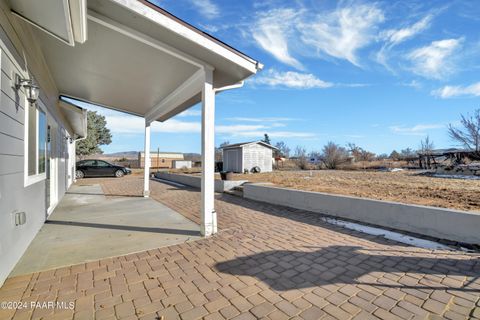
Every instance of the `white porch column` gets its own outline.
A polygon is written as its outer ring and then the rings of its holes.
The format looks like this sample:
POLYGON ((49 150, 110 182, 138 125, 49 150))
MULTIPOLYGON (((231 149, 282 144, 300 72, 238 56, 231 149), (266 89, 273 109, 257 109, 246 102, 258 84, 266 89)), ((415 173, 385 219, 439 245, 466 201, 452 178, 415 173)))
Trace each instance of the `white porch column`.
POLYGON ((207 237, 217 232, 217 218, 214 206, 214 181, 215 149, 214 145, 215 107, 215 95, 213 87, 213 70, 209 69, 205 69, 205 77, 202 89, 202 170, 201 193, 202 202, 201 205, 201 234, 207 237))
POLYGON ((150 147, 150 123, 146 121, 145 122, 145 135, 144 156, 144 189, 143 193, 144 197, 149 197, 150 191, 149 185, 150 179, 150 147))

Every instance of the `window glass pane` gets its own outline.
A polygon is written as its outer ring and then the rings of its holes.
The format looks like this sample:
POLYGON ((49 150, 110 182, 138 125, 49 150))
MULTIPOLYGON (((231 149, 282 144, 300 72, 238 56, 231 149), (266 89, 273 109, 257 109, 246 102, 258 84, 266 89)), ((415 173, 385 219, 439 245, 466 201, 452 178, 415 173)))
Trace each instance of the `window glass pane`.
POLYGON ((36 174, 37 144, 37 129, 36 108, 28 106, 27 105, 26 110, 28 114, 28 171, 28 175, 30 176, 36 174))
POLYGON ((46 168, 46 156, 47 134, 47 123, 46 114, 40 110, 38 110, 39 119, 38 120, 38 130, 39 128, 38 135, 38 173, 44 173, 46 168))
POLYGON ((87 160, 83 161, 80 165, 85 166, 91 166, 95 165, 95 161, 91 160, 87 160))
POLYGON ((97 166, 102 167, 106 167, 110 166, 109 163, 108 163, 104 161, 98 160, 97 162, 97 166))

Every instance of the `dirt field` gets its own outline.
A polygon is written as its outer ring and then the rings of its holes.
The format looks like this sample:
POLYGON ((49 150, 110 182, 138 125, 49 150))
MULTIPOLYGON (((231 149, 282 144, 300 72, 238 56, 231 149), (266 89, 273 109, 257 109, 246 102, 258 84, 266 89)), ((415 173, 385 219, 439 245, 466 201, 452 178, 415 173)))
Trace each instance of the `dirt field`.
POLYGON ((245 179, 254 182, 270 182, 280 186, 304 190, 346 195, 382 200, 386 200, 412 204, 416 204, 480 212, 480 180, 469 180, 436 178, 418 175, 414 172, 403 171, 399 172, 374 172, 321 170, 319 171, 276 171, 271 173, 251 174, 247 175, 237 174, 234 179, 239 180, 245 179))

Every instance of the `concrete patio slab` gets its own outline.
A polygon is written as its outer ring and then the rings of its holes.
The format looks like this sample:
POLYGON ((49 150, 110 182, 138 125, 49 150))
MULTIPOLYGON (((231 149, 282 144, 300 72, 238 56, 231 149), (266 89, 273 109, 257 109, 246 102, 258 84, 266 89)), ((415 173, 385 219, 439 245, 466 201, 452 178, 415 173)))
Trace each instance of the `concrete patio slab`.
POLYGON ((106 197, 103 193, 101 186, 97 184, 72 186, 33 241, 9 277, 35 272, 121 255, 182 243, 200 238, 199 226, 171 209, 152 199, 135 196, 106 197))

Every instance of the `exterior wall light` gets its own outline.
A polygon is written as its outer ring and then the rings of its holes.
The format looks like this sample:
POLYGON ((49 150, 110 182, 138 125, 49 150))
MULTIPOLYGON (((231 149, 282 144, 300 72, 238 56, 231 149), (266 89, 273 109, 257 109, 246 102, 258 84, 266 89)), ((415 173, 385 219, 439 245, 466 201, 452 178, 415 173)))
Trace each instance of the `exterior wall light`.
POLYGON ((15 81, 15 86, 16 90, 19 90, 22 86, 25 90, 25 94, 27 99, 31 105, 34 105, 38 99, 40 91, 38 86, 34 84, 32 80, 28 79, 25 79, 21 78, 17 73, 15 81))

